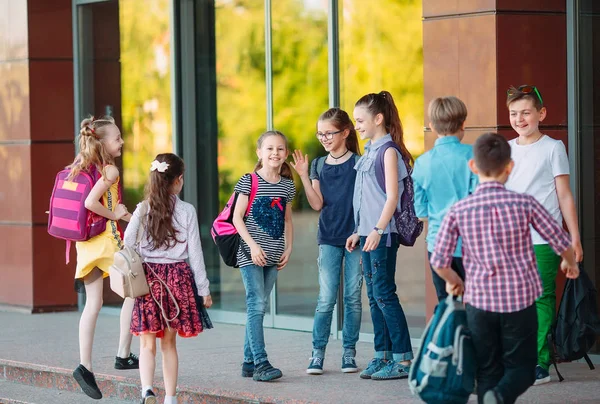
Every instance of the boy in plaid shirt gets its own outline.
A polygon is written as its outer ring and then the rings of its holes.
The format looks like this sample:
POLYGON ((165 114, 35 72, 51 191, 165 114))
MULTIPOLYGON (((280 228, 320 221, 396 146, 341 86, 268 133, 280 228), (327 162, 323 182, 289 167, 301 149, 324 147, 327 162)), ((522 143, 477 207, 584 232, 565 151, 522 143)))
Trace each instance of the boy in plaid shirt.
POLYGON ((474 146, 474 159, 469 161, 469 168, 479 176, 480 183, 474 194, 454 204, 442 223, 430 264, 445 281, 448 293, 455 295, 464 294, 468 322, 476 352, 478 365, 477 385, 478 403, 512 403, 534 383, 537 360, 537 316, 535 302, 542 290, 534 253, 530 231, 530 225, 545 239, 556 253, 562 256, 561 268, 568 278, 577 278, 579 274, 569 236, 534 197, 506 190, 504 185, 513 167, 510 145, 501 135, 489 132, 478 138, 474 146), (466 285, 450 267, 458 236, 462 237, 463 260, 466 276, 466 285))

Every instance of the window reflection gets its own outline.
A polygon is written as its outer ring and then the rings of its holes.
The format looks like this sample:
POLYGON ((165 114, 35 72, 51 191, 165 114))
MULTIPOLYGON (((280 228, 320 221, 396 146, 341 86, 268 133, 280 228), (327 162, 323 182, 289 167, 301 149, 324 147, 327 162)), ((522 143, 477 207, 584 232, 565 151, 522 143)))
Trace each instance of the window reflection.
MULTIPOLYGON (((272 49, 273 71, 274 126, 287 136, 292 149, 299 148, 312 159, 325 153, 315 135, 317 117, 328 108, 328 59, 327 2, 319 1, 289 0, 273 1, 272 19, 273 51, 272 49)), ((318 250, 316 242, 318 213, 312 210, 308 204, 300 180, 296 177, 297 196, 294 202, 293 222, 294 226, 294 249, 287 267, 279 275, 277 285, 277 314, 313 317, 318 293, 318 273, 317 262, 318 250)))
POLYGON ((143 191, 148 175, 150 163, 157 153, 172 152, 171 76, 170 59, 171 50, 169 18, 170 8, 170 0, 119 0, 121 62, 122 132, 126 143, 123 154, 123 173, 125 193, 125 199, 131 209, 143 196, 143 191))
MULTIPOLYGON (((217 0, 215 4, 216 34, 217 115, 218 123, 218 148, 219 194, 220 206, 223 207, 229 198, 238 179, 244 174, 252 170, 256 162, 256 141, 266 127, 265 45, 264 36, 264 0, 235 1, 227 0, 217 0)), ((219 284, 211 284, 211 289, 221 291, 214 294, 216 298, 213 307, 230 311, 245 312, 245 292, 239 271, 221 264, 219 284)))

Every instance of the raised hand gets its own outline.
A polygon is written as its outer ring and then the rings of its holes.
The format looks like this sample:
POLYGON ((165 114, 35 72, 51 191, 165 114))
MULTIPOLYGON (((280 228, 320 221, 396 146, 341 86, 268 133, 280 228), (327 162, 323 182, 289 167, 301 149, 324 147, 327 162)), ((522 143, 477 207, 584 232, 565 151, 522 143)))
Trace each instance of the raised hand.
POLYGON ((294 162, 290 164, 298 174, 300 176, 308 176, 309 162, 308 155, 303 155, 300 150, 295 150, 292 155, 294 162))

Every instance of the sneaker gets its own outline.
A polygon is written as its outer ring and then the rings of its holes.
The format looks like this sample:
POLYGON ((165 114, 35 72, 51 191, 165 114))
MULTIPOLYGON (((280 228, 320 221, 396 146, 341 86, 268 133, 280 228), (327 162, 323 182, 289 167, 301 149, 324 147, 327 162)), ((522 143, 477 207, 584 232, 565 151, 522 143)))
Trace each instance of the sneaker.
POLYGON ((242 377, 253 377, 255 366, 253 362, 243 362, 242 365, 242 373, 241 371, 242 377))
POLYGON ((273 367, 269 362, 270 361, 265 361, 256 366, 254 372, 253 376, 253 380, 258 381, 271 381, 282 377, 282 372, 278 369, 273 367))
POLYGON ((151 390, 147 390, 145 394, 143 400, 142 398, 141 404, 157 404, 158 402, 156 397, 153 391, 151 390))
POLYGON ((342 359, 342 364, 341 369, 343 373, 354 373, 358 371, 358 368, 356 364, 355 358, 351 356, 343 356, 342 359))
POLYGON ((483 400, 483 404, 503 404, 503 400, 499 393, 494 390, 488 390, 484 395, 483 400))
POLYGON ((386 380, 401 379, 408 378, 410 367, 403 365, 398 362, 392 360, 387 363, 386 366, 371 375, 371 380, 386 380))
POLYGON ((132 353, 130 353, 130 354, 127 358, 123 358, 116 356, 115 359, 115 363, 114 368, 118 370, 126 370, 139 369, 139 359, 137 356, 132 353))
POLYGON ((371 376, 386 366, 387 362, 385 360, 378 358, 373 358, 369 363, 366 369, 363 370, 360 374, 360 378, 365 379, 371 379, 371 376))
POLYGON ((322 375, 323 373, 323 364, 324 358, 318 357, 312 357, 308 367, 306 371, 307 374, 318 375, 322 375))
POLYGON ((85 394, 94 399, 102 399, 102 394, 97 384, 93 373, 88 370, 84 366, 80 364, 73 372, 73 376, 85 394))
POLYGON ((534 385, 539 385, 547 383, 551 381, 549 371, 538 365, 536 367, 536 379, 534 383, 534 385))

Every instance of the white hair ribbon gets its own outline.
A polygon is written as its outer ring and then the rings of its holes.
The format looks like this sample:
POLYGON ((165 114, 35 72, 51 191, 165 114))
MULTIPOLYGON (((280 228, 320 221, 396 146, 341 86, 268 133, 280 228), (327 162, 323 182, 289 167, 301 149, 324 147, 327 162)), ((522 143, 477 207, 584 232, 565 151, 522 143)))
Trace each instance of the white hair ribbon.
POLYGON ((165 162, 160 162, 156 160, 155 160, 151 163, 151 167, 150 171, 154 171, 157 170, 161 173, 164 173, 167 169, 169 166, 169 164, 165 162))

